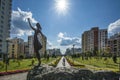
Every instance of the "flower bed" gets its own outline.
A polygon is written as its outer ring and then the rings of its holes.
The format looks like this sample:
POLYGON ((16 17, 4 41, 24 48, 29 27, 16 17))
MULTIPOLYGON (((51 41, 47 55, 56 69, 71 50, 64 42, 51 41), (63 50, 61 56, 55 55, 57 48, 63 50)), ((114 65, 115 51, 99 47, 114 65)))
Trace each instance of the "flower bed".
POLYGON ((0 72, 0 76, 8 75, 13 74, 25 72, 26 72, 30 69, 25 69, 21 70, 16 70, 4 72, 0 72))
POLYGON ((78 63, 74 61, 67 58, 66 58, 69 64, 72 66, 81 68, 85 68, 85 65, 81 64, 78 63))
POLYGON ((59 58, 57 59, 50 64, 48 65, 51 66, 56 67, 61 58, 59 58))

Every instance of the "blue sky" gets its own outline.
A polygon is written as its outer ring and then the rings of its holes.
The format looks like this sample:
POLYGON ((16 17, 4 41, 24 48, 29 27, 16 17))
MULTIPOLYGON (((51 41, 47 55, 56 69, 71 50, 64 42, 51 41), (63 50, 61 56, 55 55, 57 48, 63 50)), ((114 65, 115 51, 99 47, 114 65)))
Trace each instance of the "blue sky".
POLYGON ((58 2, 61 0, 13 0, 13 5, 12 10, 13 8, 12 19, 12 24, 11 37, 15 37, 15 36, 23 38, 26 42, 27 38, 27 36, 33 34, 32 30, 27 26, 27 21, 23 18, 27 18, 30 17, 33 24, 33 25, 37 22, 39 22, 41 24, 42 28, 42 32, 47 36, 48 44, 48 48, 52 48, 57 47, 63 49, 70 47, 72 47, 73 44, 76 44, 76 47, 81 47, 81 36, 83 32, 90 29, 90 28, 98 26, 100 29, 104 29, 105 28, 109 30, 109 33, 113 34, 120 31, 120 0, 65 0, 67 4, 67 8, 62 12, 62 11, 56 9, 56 2, 58 2), (23 15, 19 15, 19 13, 21 14, 23 15))

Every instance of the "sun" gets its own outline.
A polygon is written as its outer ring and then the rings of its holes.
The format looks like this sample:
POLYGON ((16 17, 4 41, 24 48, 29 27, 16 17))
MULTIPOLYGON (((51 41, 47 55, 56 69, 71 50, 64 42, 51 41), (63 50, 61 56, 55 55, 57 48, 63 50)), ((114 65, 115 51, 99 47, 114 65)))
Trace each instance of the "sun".
POLYGON ((63 14, 64 15, 68 12, 69 6, 68 0, 55 0, 55 8, 57 13, 59 14, 63 14))

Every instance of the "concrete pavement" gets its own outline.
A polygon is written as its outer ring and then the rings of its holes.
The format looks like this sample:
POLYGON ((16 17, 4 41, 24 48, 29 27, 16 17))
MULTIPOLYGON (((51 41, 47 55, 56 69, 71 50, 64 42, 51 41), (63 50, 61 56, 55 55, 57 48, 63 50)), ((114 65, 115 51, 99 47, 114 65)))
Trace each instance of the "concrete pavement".
POLYGON ((67 61, 65 57, 63 56, 60 60, 58 64, 57 63, 57 68, 60 67, 65 67, 70 68, 71 67, 69 63, 67 61), (65 63, 64 60, 63 59, 65 59, 65 63))
POLYGON ((27 78, 27 72, 23 73, 14 74, 10 75, 0 76, 0 80, 26 80, 27 78))

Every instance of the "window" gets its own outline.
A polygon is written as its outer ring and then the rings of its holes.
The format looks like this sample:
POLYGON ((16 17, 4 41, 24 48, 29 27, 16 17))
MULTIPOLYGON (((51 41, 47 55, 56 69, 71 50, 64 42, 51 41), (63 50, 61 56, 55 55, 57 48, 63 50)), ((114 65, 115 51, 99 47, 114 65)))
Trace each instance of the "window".
POLYGON ((2 20, 1 23, 4 23, 2 20))
POLYGON ((3 28, 3 25, 1 25, 1 28, 3 28))
POLYGON ((4 9, 4 7, 2 6, 3 11, 4 9))
POLYGON ((2 14, 4 14, 4 11, 2 11, 2 14))
MULTIPOLYGON (((1 34, 3 31, 4 30, 0 30, 1 34)), ((1 35, 0 37, 2 37, 1 35)))
POLYGON ((12 46, 14 49, 14 44, 12 46))
POLYGON ((4 19, 4 16, 1 16, 2 19, 4 19))

